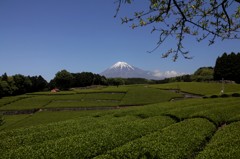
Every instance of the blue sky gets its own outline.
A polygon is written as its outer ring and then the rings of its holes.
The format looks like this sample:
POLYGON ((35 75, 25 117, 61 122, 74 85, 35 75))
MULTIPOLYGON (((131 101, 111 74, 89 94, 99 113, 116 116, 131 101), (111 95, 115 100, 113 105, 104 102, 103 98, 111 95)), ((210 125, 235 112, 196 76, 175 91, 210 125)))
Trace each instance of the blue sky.
POLYGON ((15 74, 32 75, 41 75, 48 80, 52 79, 57 72, 63 69, 73 72, 89 71, 95 73, 100 73, 118 61, 124 61, 132 65, 146 70, 163 72, 172 71, 188 73, 192 73, 198 68, 204 66, 214 66, 216 58, 225 52, 239 52, 240 48, 239 41, 235 40, 223 41, 216 41, 216 45, 208 46, 207 42, 198 43, 192 38, 186 38, 184 43, 186 48, 190 51, 190 55, 195 57, 191 60, 186 60, 180 57, 177 62, 173 62, 171 58, 161 59, 162 53, 170 48, 175 47, 175 41, 169 40, 156 51, 150 54, 146 52, 152 50, 156 45, 158 38, 158 34, 150 34, 151 27, 140 28, 132 30, 129 26, 131 24, 121 24, 121 17, 127 15, 132 15, 134 11, 147 6, 143 1, 136 4, 128 6, 124 6, 121 10, 117 18, 113 17, 116 10, 116 5, 113 0, 104 1, 94 0, 89 1, 77 0, 0 0, 0 74, 7 72, 9 76, 15 74))

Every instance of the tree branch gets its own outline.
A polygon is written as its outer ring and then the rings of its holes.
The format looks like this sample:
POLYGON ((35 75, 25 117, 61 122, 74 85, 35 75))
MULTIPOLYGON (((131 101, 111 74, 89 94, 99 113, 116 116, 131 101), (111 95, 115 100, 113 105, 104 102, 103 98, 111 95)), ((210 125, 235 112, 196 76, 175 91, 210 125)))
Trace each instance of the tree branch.
POLYGON ((169 12, 171 7, 171 0, 168 1, 168 6, 166 11, 166 15, 168 15, 169 12))
MULTIPOLYGON (((114 18, 116 18, 118 14, 121 7, 122 0, 118 0, 118 5, 116 11, 115 16, 114 14, 114 18)), ((117 2, 117 1, 115 2, 116 4, 117 2)))
POLYGON ((182 11, 178 4, 177 4, 176 0, 173 0, 174 5, 176 6, 182 17, 186 22, 187 19, 185 15, 182 11))
POLYGON ((228 32, 230 35, 231 27, 231 22, 225 7, 224 5, 227 1, 228 0, 224 0, 222 3, 222 7, 223 11, 227 18, 228 22, 228 26, 229 28, 228 32))
MULTIPOLYGON (((209 45, 214 44, 216 38, 221 38, 222 40, 229 39, 239 39, 239 33, 240 26, 239 21, 240 15, 239 10, 231 12, 226 10, 231 6, 232 6, 237 8, 238 4, 234 6, 233 2, 240 3, 240 0, 221 0, 206 1, 184 0, 179 1, 177 0, 167 0, 163 1, 157 0, 151 0, 149 9, 141 12, 135 12, 135 15, 129 18, 128 17, 122 18, 122 23, 133 22, 132 28, 143 26, 150 25, 154 23, 160 26, 159 28, 155 28, 150 32, 159 31, 160 33, 159 40, 156 47, 151 51, 147 51, 150 53, 156 50, 165 40, 171 36, 177 38, 177 45, 175 49, 169 49, 168 52, 164 53, 162 57, 168 57, 168 55, 173 54, 173 58, 174 62, 178 57, 179 52, 185 57, 183 58, 188 58, 188 51, 184 51, 183 43, 185 34, 196 36, 198 41, 209 39, 209 45)), ((122 3, 128 3, 134 0, 118 0, 117 14, 119 11, 119 9, 122 3)))

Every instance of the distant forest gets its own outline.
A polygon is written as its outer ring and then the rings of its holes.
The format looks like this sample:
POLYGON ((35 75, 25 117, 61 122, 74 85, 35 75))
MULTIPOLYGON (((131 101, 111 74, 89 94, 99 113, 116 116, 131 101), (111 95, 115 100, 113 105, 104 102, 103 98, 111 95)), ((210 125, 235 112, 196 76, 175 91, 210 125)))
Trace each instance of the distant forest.
POLYGON ((232 52, 231 54, 224 53, 222 56, 217 58, 214 70, 214 80, 223 80, 221 79, 235 81, 236 83, 240 83, 240 52, 236 54, 232 52))
POLYGON ((107 85, 107 79, 103 76, 89 72, 75 73, 70 73, 65 70, 62 70, 57 73, 54 79, 52 79, 49 83, 41 76, 26 76, 19 74, 14 75, 12 76, 8 76, 6 72, 1 76, 0 77, 0 97, 8 96, 25 94, 26 93, 42 91, 46 91, 50 90, 54 88, 58 88, 62 90, 66 90, 72 87, 84 87, 92 85, 107 85))
POLYGON ((65 70, 60 71, 56 73, 55 77, 49 83, 41 76, 26 76, 19 74, 9 76, 5 72, 0 78, 0 98, 6 96, 18 95, 33 92, 44 91, 48 91, 54 88, 57 88, 61 90, 67 90, 74 87, 85 87, 93 85, 114 85, 114 86, 134 84, 156 84, 174 82, 186 82, 197 81, 199 82, 216 81, 224 80, 235 81, 236 83, 240 83, 240 53, 236 54, 232 52, 231 54, 224 53, 222 56, 217 58, 216 61, 215 67, 202 67, 197 70, 191 75, 184 75, 176 77, 168 78, 160 80, 149 80, 141 78, 130 78, 126 79, 120 78, 107 78, 103 76, 89 72, 75 73, 71 73, 65 70))
POLYGON ((20 74, 12 75, 14 76, 9 76, 5 73, 1 76, 0 77, 0 97, 7 96, 24 94, 29 92, 33 92, 42 91, 48 86, 48 82, 41 76, 25 76, 20 74))
POLYGON ((155 82, 159 83, 180 82, 188 82, 195 81, 199 82, 218 81, 225 80, 234 82, 239 83, 240 83, 240 53, 235 53, 233 52, 229 54, 225 53, 221 56, 216 59, 215 67, 202 67, 197 70, 191 75, 185 75, 169 78, 168 78, 161 80, 155 82))

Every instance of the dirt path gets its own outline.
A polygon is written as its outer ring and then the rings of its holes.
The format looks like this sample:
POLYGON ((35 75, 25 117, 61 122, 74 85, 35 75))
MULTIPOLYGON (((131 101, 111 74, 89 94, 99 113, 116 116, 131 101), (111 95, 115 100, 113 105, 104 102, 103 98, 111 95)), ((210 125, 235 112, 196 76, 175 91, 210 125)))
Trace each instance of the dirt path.
POLYGON ((29 110, 14 110, 2 111, 1 113, 4 115, 10 115, 27 114, 33 114, 38 112, 47 111, 53 111, 51 112, 58 111, 76 111, 93 110, 107 110, 122 109, 130 107, 137 107, 146 105, 147 104, 143 104, 141 105, 129 105, 123 106, 125 105, 119 106, 115 106, 99 107, 95 106, 97 107, 83 107, 67 108, 41 108, 29 110))
POLYGON ((203 98, 203 96, 201 95, 199 95, 191 93, 181 91, 177 89, 166 89, 166 90, 176 93, 183 95, 183 99, 182 97, 174 98, 173 98, 169 101, 174 101, 187 99, 192 98, 203 98))

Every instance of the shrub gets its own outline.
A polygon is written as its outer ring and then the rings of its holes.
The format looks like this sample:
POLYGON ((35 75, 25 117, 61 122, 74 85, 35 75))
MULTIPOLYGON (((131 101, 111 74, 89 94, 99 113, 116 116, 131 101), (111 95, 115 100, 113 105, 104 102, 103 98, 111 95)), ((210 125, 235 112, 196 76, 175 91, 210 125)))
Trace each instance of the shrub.
POLYGON ((0 126, 4 124, 4 120, 3 115, 0 115, 0 126))
POLYGON ((117 117, 122 117, 124 115, 120 114, 115 114, 112 116, 117 117))
POLYGON ((224 97, 229 97, 229 95, 227 94, 223 94, 219 97, 226 98, 224 97))
POLYGON ((233 92, 232 97, 240 97, 240 94, 238 93, 234 93, 233 92))
POLYGON ((93 117, 101 117, 101 116, 97 114, 98 115, 93 115, 93 117))
POLYGON ((210 98, 218 98, 218 95, 211 95, 210 98))
POLYGON ((138 114, 137 113, 137 117, 142 118, 140 119, 145 119, 150 117, 146 114, 140 114, 142 113, 138 114))

